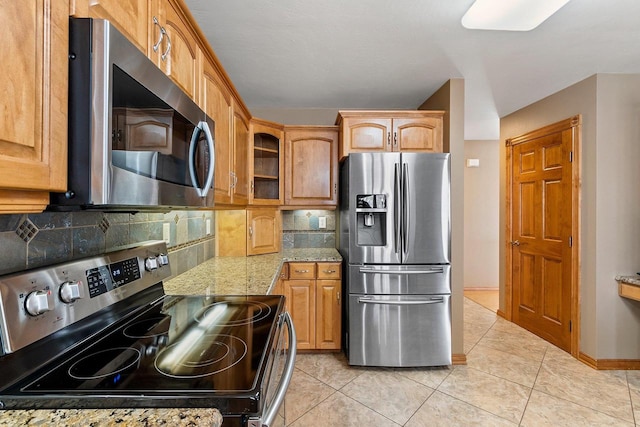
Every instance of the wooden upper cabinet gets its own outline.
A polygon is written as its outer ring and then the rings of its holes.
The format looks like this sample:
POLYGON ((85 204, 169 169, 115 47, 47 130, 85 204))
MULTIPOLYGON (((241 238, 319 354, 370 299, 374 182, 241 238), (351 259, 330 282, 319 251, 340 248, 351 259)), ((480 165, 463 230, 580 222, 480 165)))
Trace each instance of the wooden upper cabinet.
POLYGON ((274 208, 264 208, 260 209, 247 209, 247 255, 257 255, 262 254, 275 253, 280 251, 282 235, 281 232, 281 212, 274 208))
POLYGON ((429 115, 424 117, 406 118, 393 118, 393 151, 420 152, 442 152, 443 148, 443 124, 442 115, 436 116, 429 115))
POLYGON ((251 123, 249 158, 249 168, 250 188, 249 203, 255 205, 281 205, 284 201, 284 170, 284 157, 283 153, 284 141, 284 126, 279 124, 259 119, 252 118, 251 123))
POLYGON ((258 208, 260 209, 221 210, 216 213, 216 256, 244 256, 280 252, 282 238, 281 231, 282 225, 281 212, 276 208, 258 208))
POLYGON ((157 6, 153 7, 151 20, 152 30, 152 41, 148 53, 150 58, 190 97, 197 102, 198 98, 199 70, 199 58, 201 54, 196 37, 187 19, 177 5, 171 0, 152 0, 157 6))
POLYGON ((337 204, 338 162, 338 127, 326 126, 286 126, 285 131, 285 205, 298 206, 304 206, 315 205, 320 206, 337 204))
POLYGON ((215 124, 214 138, 215 142, 215 164, 214 187, 216 204, 231 204, 232 193, 233 149, 232 106, 232 100, 231 96, 218 72, 209 61, 203 61, 203 71, 201 85, 201 98, 200 102, 206 114, 214 120, 215 124))
POLYGON ((399 111, 340 111, 337 121, 341 131, 339 155, 341 159, 353 152, 383 152, 387 151, 426 152, 443 152, 443 111, 399 111))
POLYGON ((232 187, 232 203, 236 205, 247 205, 249 197, 249 169, 248 165, 249 149, 249 139, 250 129, 249 120, 243 111, 234 105, 233 118, 233 131, 234 135, 233 139, 234 147, 233 158, 232 187))
POLYGON ((342 151, 351 152, 380 152, 391 151, 392 119, 349 117, 343 119, 342 127, 343 131, 342 139, 342 143, 345 147, 342 151))
POLYGON ((149 54, 150 31, 151 21, 149 18, 151 15, 149 0, 76 0, 71 2, 72 6, 71 14, 80 17, 88 17, 104 19, 108 20, 143 52, 149 54))
POLYGON ((0 68, 1 77, 0 82, 1 104, 0 125, 0 213, 42 211, 48 203, 50 190, 65 191, 67 174, 67 94, 68 72, 68 20, 69 6, 67 2, 51 0, 39 0, 26 2, 5 1, 0 8, 0 25, 3 29, 3 41, 0 45, 0 55, 3 59, 0 68))

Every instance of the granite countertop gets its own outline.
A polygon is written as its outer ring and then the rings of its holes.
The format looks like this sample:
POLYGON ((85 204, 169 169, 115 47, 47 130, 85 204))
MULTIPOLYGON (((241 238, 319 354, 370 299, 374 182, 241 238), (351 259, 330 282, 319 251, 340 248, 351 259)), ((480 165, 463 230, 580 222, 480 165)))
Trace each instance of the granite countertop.
POLYGON ((268 294, 277 281, 282 263, 292 261, 327 262, 340 262, 342 259, 337 249, 289 249, 273 254, 244 257, 215 257, 163 283, 166 294, 175 295, 192 295, 196 294, 205 295, 221 294, 230 295, 261 295, 268 294))
MULTIPOLYGON (((176 277, 164 282, 165 293, 174 295, 199 294, 205 295, 218 294, 237 295, 268 294, 277 280, 282 264, 289 261, 330 262, 339 262, 343 260, 336 249, 289 249, 280 253, 245 257, 223 257, 213 258, 176 277)), ((222 423, 222 416, 216 408, 188 408, 184 409, 162 408, 146 408, 144 409, 93 409, 77 410, 73 409, 45 410, 16 410, 0 411, 0 426, 82 426, 93 425, 106 426, 127 425, 164 426, 198 426, 219 427, 222 423)))
POLYGON ((615 277, 616 281, 624 283, 633 285, 640 286, 640 275, 627 276, 623 275, 619 275, 615 277))
POLYGON ((142 408, 140 409, 68 409, 48 410, 44 409, 36 410, 9 410, 0 412, 0 426, 71 426, 75 427, 94 426, 129 426, 133 425, 150 426, 197 426, 218 427, 222 426, 222 417, 219 411, 213 408, 188 408, 184 409, 162 408, 142 408))

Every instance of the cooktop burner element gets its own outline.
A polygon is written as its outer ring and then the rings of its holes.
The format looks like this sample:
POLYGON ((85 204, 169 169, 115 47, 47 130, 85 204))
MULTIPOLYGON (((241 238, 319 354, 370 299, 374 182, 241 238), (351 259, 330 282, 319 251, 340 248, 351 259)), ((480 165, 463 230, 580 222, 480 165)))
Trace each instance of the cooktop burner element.
POLYGON ((163 349, 155 359, 155 368, 164 375, 175 378, 198 378, 216 374, 231 368, 240 362, 245 356, 247 352, 247 346, 244 341, 236 337, 228 335, 217 335, 215 340, 201 339, 194 343, 179 342, 163 349))
POLYGON ((134 348, 121 348, 116 348, 98 351, 85 357, 72 364, 68 371, 69 376, 75 379, 84 380, 101 379, 124 371, 135 366, 140 359, 141 355, 140 351, 134 348))
POLYGON ((169 327, 170 318, 167 316, 161 316, 143 320, 134 323, 124 328, 123 333, 126 337, 133 338, 149 338, 167 334, 169 327))
POLYGON ((209 325, 214 323, 218 326, 236 326, 245 325, 260 321, 268 317, 271 312, 271 308, 267 304, 256 301, 225 301, 215 303, 205 307, 196 314, 195 320, 200 323, 209 325))

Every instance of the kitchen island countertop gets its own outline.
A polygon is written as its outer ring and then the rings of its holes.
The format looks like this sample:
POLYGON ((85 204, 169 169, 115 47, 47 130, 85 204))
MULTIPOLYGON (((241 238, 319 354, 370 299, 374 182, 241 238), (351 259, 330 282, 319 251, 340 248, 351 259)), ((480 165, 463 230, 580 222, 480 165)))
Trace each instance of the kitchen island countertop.
POLYGON ((328 249, 289 249, 273 254, 244 257, 215 257, 163 283, 166 294, 175 295, 212 295, 216 294, 231 295, 263 295, 268 294, 278 279, 279 272, 283 263, 295 261, 306 262, 341 262, 342 258, 336 249, 330 248, 328 249))
MULTIPOLYGON (((268 294, 277 280, 280 269, 284 262, 296 261, 321 262, 338 262, 343 261, 336 249, 289 249, 279 253, 246 257, 223 257, 213 258, 163 283, 166 294, 179 295, 211 295, 216 294, 235 295, 268 294)), ((0 426, 61 426, 84 426, 88 425, 111 426, 121 425, 172 426, 197 426, 219 427, 222 423, 222 417, 216 408, 152 408, 124 409, 66 409, 16 410, 0 411, 0 426)))

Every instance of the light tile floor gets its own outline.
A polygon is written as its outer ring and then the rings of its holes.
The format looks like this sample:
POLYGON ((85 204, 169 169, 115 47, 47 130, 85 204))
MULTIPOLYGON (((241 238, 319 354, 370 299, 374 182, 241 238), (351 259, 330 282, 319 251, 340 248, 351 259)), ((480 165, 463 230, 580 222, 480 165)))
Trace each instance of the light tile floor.
POLYGON ((557 348, 525 330, 496 316, 494 312, 466 298, 464 339, 468 365, 442 368, 405 369, 349 367, 343 354, 299 354, 294 375, 286 398, 285 409, 287 425, 335 427, 368 425, 417 427, 452 426, 640 426, 640 371, 595 371, 557 348))

